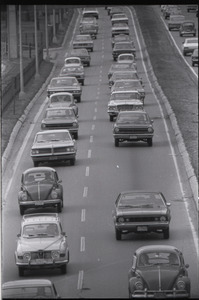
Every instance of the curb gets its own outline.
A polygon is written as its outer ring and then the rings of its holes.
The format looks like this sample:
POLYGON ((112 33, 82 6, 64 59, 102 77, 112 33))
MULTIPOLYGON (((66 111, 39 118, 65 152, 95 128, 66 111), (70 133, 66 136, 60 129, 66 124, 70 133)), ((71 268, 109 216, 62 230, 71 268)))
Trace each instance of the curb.
POLYGON ((198 211, 198 181, 191 163, 190 157, 187 151, 181 132, 179 128, 177 120, 174 112, 167 98, 164 94, 158 82, 158 80, 154 73, 151 63, 149 55, 146 49, 147 49, 142 34, 137 17, 137 16, 133 8, 132 9, 133 13, 135 17, 140 36, 141 36, 142 42, 145 48, 145 54, 147 63, 149 67, 148 69, 151 76, 153 80, 153 83, 155 87, 158 91, 166 109, 168 115, 171 122, 171 124, 175 134, 178 147, 180 153, 183 159, 184 164, 188 179, 191 189, 196 208, 198 211))
MULTIPOLYGON (((7 161, 9 158, 13 145, 18 133, 22 126, 24 122, 32 107, 40 96, 44 91, 49 83, 50 80, 54 72, 57 65, 57 64, 56 60, 54 63, 53 61, 51 62, 55 64, 54 65, 48 77, 44 83, 36 94, 25 109, 23 114, 19 119, 15 125, 11 134, 10 137, 8 144, 2 156, 2 163, 1 168, 2 174, 4 173, 6 169, 6 165, 7 161)), ((72 25, 71 25, 74 21, 76 10, 75 10, 71 21, 68 27, 61 47, 57 48, 51 48, 48 50, 58 50, 62 49, 64 44, 65 44, 68 34, 72 25)), ((57 54, 56 52, 56 56, 57 58, 57 54)))

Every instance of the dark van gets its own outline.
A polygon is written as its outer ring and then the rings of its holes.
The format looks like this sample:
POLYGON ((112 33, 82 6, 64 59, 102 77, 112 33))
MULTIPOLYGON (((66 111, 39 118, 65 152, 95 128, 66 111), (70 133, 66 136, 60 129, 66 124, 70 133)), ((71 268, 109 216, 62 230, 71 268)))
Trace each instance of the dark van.
POLYGON ((179 35, 182 36, 187 35, 191 35, 196 36, 196 29, 194 21, 190 20, 186 20, 183 22, 182 23, 179 30, 179 35))

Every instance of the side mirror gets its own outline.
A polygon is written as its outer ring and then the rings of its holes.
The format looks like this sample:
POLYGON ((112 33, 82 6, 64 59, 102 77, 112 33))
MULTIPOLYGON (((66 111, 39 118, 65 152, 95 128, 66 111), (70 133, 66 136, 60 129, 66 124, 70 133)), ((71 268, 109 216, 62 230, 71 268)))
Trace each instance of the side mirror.
POLYGON ((185 264, 185 268, 189 268, 189 264, 185 264))
POLYGON ((77 103, 77 99, 74 99, 74 103, 77 103))
POLYGON ((17 235, 18 238, 21 237, 21 234, 20 233, 18 234, 17 235))
POLYGON ((151 123, 154 123, 154 121, 155 120, 151 119, 151 123))
POLYGON ((60 179, 56 182, 61 183, 62 183, 62 180, 60 179))
POLYGON ((67 237, 66 233, 64 232, 62 232, 62 235, 66 237, 67 237))
POLYGON ((169 203, 165 204, 169 207, 171 206, 171 203, 169 203))

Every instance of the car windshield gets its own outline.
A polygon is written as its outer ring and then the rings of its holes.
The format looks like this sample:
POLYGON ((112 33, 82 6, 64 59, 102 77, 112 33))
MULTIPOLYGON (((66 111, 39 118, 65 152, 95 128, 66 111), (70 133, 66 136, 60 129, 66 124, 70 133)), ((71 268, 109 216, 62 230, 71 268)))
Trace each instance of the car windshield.
POLYGON ((58 79, 52 79, 50 86, 53 87, 58 87, 73 86, 77 86, 78 84, 77 79, 75 78, 61 78, 61 77, 58 79))
POLYGON ((63 102, 71 103, 72 101, 72 95, 67 95, 69 94, 63 95, 59 95, 53 94, 50 99, 51 104, 52 103, 63 102))
POLYGON ((69 64, 71 63, 74 64, 72 63, 80 64, 80 60, 76 58, 71 59, 73 58, 69 59, 69 58, 65 60, 65 64, 69 64))
POLYGON ((114 85, 115 88, 140 88, 140 82, 138 81, 127 81, 123 80, 125 81, 116 81, 114 85))
POLYGON ((124 69, 128 69, 132 68, 131 65, 132 64, 128 64, 122 63, 124 64, 120 63, 119 65, 119 63, 115 65, 112 65, 111 69, 112 71, 115 70, 124 69))
POLYGON ((71 138, 68 132, 57 132, 55 133, 41 133, 37 134, 36 139, 36 143, 41 143, 57 141, 67 141, 71 140, 71 138))
POLYGON ((75 40, 80 41, 86 41, 91 40, 91 37, 87 35, 79 35, 75 37, 75 40))
POLYGON ((187 41, 185 42, 190 43, 198 43, 198 39, 187 39, 187 41))
POLYGON ((128 28, 128 26, 124 23, 115 23, 113 27, 119 28, 117 27, 123 27, 128 28))
POLYGON ((25 185, 34 184, 40 183, 53 182, 55 181, 54 174, 53 172, 44 170, 40 171, 36 171, 38 170, 30 172, 29 172, 25 174, 23 181, 23 182, 25 185))
POLYGON ((132 44, 130 43, 124 43, 126 44, 119 43, 121 44, 117 43, 115 45, 115 49, 132 49, 132 44))
POLYGON ((130 55, 121 55, 119 58, 119 60, 122 60, 120 61, 125 60, 129 60, 134 61, 134 56, 130 55))
POLYGON ((47 286, 37 286, 39 287, 30 284, 30 286, 15 287, 5 288, 2 290, 3 298, 8 299, 6 298, 15 299, 26 299, 43 298, 47 298, 52 299, 53 297, 53 293, 51 287, 47 286))
POLYGON ((127 18, 127 16, 125 14, 121 13, 117 14, 114 14, 113 16, 114 20, 116 18, 127 18))
POLYGON ((75 66, 71 64, 71 66, 68 66, 64 68, 61 70, 61 74, 59 75, 66 75, 68 72, 73 71, 73 72, 76 71, 82 71, 82 68, 79 66, 75 66))
POLYGON ((22 233, 22 236, 26 238, 38 238, 43 237, 41 238, 50 237, 54 237, 59 235, 59 230, 57 224, 53 223, 38 223, 36 224, 32 224, 24 225, 22 233))
POLYGON ((170 21, 183 21, 185 17, 180 15, 176 16, 170 16, 170 21))
POLYGON ((130 124, 134 123, 139 124, 148 124, 150 123, 148 118, 146 114, 144 113, 131 113, 127 114, 129 113, 122 114, 122 113, 118 115, 117 122, 119 124, 130 124))
POLYGON ((48 110, 47 109, 45 118, 58 118, 73 117, 74 115, 74 111, 71 109, 58 109, 54 110, 55 109, 51 110, 48 110))
POLYGON ((145 268, 157 266, 164 267, 178 267, 180 266, 180 262, 179 258, 175 252, 170 252, 156 251, 154 252, 143 252, 143 253, 139 255, 137 263, 138 268, 139 267, 143 267, 145 268))
POLYGON ((113 79, 116 79, 114 80, 119 79, 137 79, 138 77, 136 72, 130 72, 128 73, 113 73, 113 79))
POLYGON ((123 207, 142 208, 147 208, 160 207, 165 206, 165 204, 160 194, 150 193, 151 194, 145 193, 128 193, 121 195, 119 202, 119 207, 123 207))
POLYGON ((125 99, 123 100, 136 99, 140 99, 141 97, 140 93, 136 91, 134 92, 118 93, 112 93, 110 99, 111 100, 120 100, 125 99))

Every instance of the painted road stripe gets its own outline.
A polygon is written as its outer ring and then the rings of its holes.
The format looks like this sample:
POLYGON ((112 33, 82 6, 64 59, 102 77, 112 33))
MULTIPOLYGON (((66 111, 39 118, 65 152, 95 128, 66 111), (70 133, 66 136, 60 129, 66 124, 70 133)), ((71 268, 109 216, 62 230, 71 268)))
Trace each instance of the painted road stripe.
POLYGON ((91 158, 91 149, 89 149, 88 152, 88 158, 91 158))
POLYGON ((97 112, 97 108, 95 108, 95 112, 97 112))
POLYGON ((77 288, 78 290, 82 290, 83 284, 84 271, 82 269, 80 272, 79 270, 78 279, 77 288))
POLYGON ((90 143, 94 142, 93 141, 93 136, 90 136, 90 143))
POLYGON ((88 191, 88 187, 84 187, 83 197, 85 197, 83 198, 87 197, 88 191))
POLYGON ((85 250, 85 237, 81 237, 80 248, 80 252, 84 252, 85 250))
POLYGON ((81 214, 81 222, 85 222, 85 220, 86 210, 84 209, 82 209, 81 214))
POLYGON ((89 176, 89 166, 87 166, 86 169, 85 176, 89 176))
POLYGON ((96 120, 96 114, 93 118, 93 120, 96 120))

